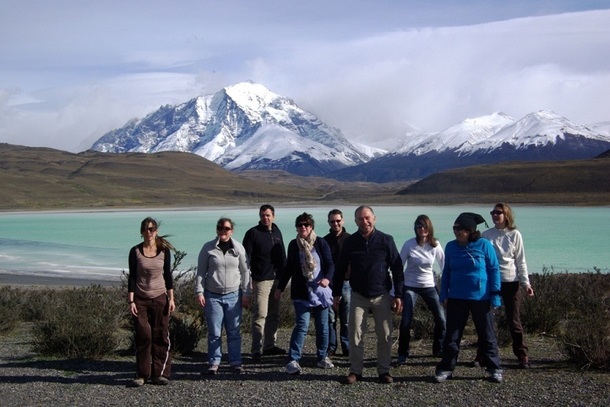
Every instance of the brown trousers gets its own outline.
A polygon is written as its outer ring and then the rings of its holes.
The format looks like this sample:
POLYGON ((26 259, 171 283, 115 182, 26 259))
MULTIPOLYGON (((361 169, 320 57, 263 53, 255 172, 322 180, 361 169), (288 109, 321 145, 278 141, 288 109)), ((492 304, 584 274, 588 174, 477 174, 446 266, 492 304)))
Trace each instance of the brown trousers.
POLYGON ((133 318, 135 329, 136 362, 137 366, 137 377, 147 378, 164 376, 169 377, 171 373, 171 361, 169 331, 169 303, 166 294, 164 294, 155 298, 147 299, 135 296, 134 301, 138 311, 138 316, 133 318))

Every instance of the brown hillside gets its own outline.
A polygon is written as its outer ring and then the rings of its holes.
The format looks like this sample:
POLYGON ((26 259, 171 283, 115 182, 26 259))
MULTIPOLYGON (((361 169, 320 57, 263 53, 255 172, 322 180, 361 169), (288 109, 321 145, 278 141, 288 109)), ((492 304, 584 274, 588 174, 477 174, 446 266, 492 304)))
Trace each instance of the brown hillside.
POLYGON ((440 197, 444 196, 464 201, 499 200, 526 202, 547 202, 577 204, 610 204, 610 158, 597 158, 588 160, 577 160, 554 162, 511 162, 493 165, 477 166, 450 170, 435 174, 417 182, 398 192, 398 195, 423 198, 434 196, 440 197))
MULTIPOLYGON (((1 144, 0 149, 0 166, 2 173, 0 184, 0 209, 82 207, 160 206, 175 205, 237 205, 243 202, 255 201, 258 196, 273 197, 277 195, 285 199, 302 194, 302 190, 289 188, 275 189, 265 184, 245 178, 225 170, 211 162, 191 153, 166 152, 155 154, 132 153, 128 154, 115 154, 92 152, 74 154, 46 148, 31 148, 1 144)), ((303 194, 310 198, 314 196, 303 194)))
POLYGON ((352 197, 359 200, 369 195, 376 197, 380 195, 379 191, 387 195, 394 194, 398 187, 388 190, 388 186, 377 186, 372 184, 343 183, 322 178, 298 177, 279 171, 233 173, 195 154, 178 152, 113 154, 89 151, 77 154, 46 148, 37 148, 0 144, 0 167, 2 174, 0 181, 0 210, 23 209, 94 208, 112 207, 165 206, 257 205, 265 201, 287 203, 340 201, 352 197))
POLYGON ((46 148, 37 148, 0 144, 0 210, 149 207, 220 206, 258 205, 268 202, 287 205, 320 204, 395 204, 399 205, 420 204, 451 204, 504 201, 526 203, 584 205, 610 205, 610 158, 557 162, 518 162, 464 168, 435 174, 407 187, 408 183, 377 184, 373 183, 345 182, 319 177, 300 177, 281 171, 253 171, 233 173, 197 155, 179 152, 114 154, 89 151, 77 154, 46 148))

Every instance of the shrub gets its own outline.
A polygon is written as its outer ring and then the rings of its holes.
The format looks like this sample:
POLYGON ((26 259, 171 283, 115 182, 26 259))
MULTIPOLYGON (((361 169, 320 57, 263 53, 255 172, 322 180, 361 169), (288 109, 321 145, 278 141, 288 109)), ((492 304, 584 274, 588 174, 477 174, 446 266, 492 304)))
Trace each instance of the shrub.
POLYGON ((570 311, 564 321, 558 338, 567 356, 573 361, 585 367, 594 367, 604 369, 610 369, 610 275, 602 274, 598 272, 573 275, 570 280, 571 300, 571 306, 570 311))
POLYGON ((76 358, 97 359, 115 351, 118 341, 117 337, 120 321, 125 317, 126 311, 123 294, 116 288, 104 288, 98 285, 94 285, 84 288, 58 291, 57 300, 52 304, 44 303, 49 310, 46 321, 37 323, 34 328, 34 349, 41 354, 76 358))
POLYGON ((195 278, 196 274, 194 269, 192 268, 180 273, 174 278, 174 294, 176 306, 175 312, 170 315, 170 340, 172 345, 173 351, 185 355, 193 352, 204 334, 201 308, 195 298, 195 278))
POLYGON ((521 307, 522 321, 525 331, 531 333, 537 333, 553 335, 557 334, 562 321, 566 319, 568 310, 572 307, 573 297, 572 280, 577 274, 557 273, 550 269, 544 268, 542 274, 534 274, 530 275, 530 281, 535 293, 535 297, 525 297, 521 307))
POLYGON ((21 319, 20 315, 22 291, 8 286, 2 286, 0 289, 0 334, 5 334, 11 332, 19 323, 21 319))
POLYGON ((24 290, 21 305, 21 316, 24 321, 31 322, 37 322, 46 320, 48 315, 54 312, 54 304, 63 301, 58 298, 62 295, 62 290, 50 289, 30 289, 24 290))

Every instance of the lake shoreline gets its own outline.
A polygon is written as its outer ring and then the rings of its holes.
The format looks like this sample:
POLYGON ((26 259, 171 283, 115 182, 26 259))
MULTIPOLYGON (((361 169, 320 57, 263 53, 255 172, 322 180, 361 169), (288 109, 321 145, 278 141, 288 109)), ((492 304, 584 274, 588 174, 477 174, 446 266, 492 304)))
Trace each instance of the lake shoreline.
POLYGON ((12 286, 22 288, 51 288, 55 289, 72 288, 77 288, 86 287, 92 285, 97 285, 110 287, 122 285, 120 278, 114 279, 105 279, 83 278, 71 276, 70 277, 46 276, 11 273, 0 273, 0 286, 12 286))

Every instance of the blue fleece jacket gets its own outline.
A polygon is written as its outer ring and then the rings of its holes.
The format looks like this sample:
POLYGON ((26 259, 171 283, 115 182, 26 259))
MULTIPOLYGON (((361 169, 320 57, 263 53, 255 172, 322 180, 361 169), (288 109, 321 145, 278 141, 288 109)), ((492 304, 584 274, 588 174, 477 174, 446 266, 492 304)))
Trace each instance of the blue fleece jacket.
POLYGON ((455 240, 447 243, 445 250, 445 264, 441 280, 440 300, 441 302, 449 298, 457 299, 491 301, 493 306, 499 306, 501 282, 498 260, 492 244, 486 239, 481 238, 474 242, 470 242, 465 246, 460 245, 455 240))

